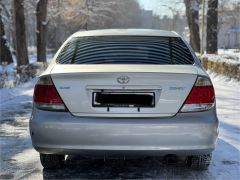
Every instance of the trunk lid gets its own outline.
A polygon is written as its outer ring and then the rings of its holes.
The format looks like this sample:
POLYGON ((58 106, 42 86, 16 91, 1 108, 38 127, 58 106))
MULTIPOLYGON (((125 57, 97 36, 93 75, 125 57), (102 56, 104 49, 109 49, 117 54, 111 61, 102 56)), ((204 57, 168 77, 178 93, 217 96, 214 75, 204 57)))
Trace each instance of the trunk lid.
POLYGON ((168 117, 173 116, 178 112, 192 88, 197 78, 197 68, 192 65, 58 65, 60 64, 54 66, 51 72, 51 76, 54 84, 62 99, 69 110, 73 115, 78 116, 116 117, 168 117), (154 94, 154 106, 150 107, 104 107, 94 107, 94 92, 121 93, 130 93, 154 94), (124 82, 118 80, 119 78, 124 80, 124 82))

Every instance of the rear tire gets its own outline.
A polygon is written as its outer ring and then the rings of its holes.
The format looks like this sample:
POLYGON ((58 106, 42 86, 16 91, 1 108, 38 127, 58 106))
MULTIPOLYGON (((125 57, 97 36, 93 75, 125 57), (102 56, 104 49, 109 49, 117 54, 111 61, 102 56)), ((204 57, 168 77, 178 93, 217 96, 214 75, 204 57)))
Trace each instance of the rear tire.
POLYGON ((53 169, 60 168, 64 166, 65 156, 63 155, 46 154, 44 154, 40 153, 40 160, 43 167, 47 169, 53 169))
POLYGON ((207 170, 211 162, 211 154, 206 154, 208 155, 202 155, 192 156, 188 157, 188 158, 187 162, 190 167, 195 170, 207 170))

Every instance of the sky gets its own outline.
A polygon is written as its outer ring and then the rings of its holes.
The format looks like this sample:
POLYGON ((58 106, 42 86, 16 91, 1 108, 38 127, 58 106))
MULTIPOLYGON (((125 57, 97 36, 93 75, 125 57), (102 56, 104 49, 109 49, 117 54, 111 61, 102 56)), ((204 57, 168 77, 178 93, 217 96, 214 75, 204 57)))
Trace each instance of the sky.
POLYGON ((152 10, 154 14, 162 16, 166 15, 171 17, 174 11, 178 11, 182 14, 186 13, 185 12, 185 7, 183 1, 184 0, 138 0, 139 4, 145 9, 148 10, 152 10))

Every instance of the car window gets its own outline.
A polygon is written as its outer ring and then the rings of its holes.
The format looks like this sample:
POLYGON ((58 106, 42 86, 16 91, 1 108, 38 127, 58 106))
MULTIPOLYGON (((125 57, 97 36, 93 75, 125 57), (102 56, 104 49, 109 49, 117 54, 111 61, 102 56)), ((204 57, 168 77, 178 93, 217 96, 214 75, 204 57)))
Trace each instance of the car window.
POLYGON ((163 37, 129 36, 102 36, 98 37, 82 37, 74 38, 69 42, 65 46, 56 61, 61 64, 193 64, 194 60, 188 48, 185 44, 180 38, 176 37, 163 37))

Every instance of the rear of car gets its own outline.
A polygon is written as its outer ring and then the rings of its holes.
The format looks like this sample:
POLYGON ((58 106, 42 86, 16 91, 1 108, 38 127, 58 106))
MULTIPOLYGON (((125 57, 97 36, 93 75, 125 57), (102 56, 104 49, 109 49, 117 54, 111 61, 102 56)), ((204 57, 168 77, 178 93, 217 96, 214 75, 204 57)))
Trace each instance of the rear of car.
POLYGON ((30 122, 30 131, 34 148, 39 151, 43 167, 60 167, 64 162, 64 155, 75 154, 81 154, 109 156, 116 155, 126 156, 141 155, 167 155, 171 154, 188 156, 188 162, 193 167, 203 169, 210 165, 211 153, 214 149, 218 133, 218 120, 216 115, 214 90, 211 81, 189 46, 175 33, 171 32, 148 30, 104 30, 76 33, 65 42, 58 52, 47 70, 40 77, 35 87, 34 94, 34 104, 32 116, 30 122))

